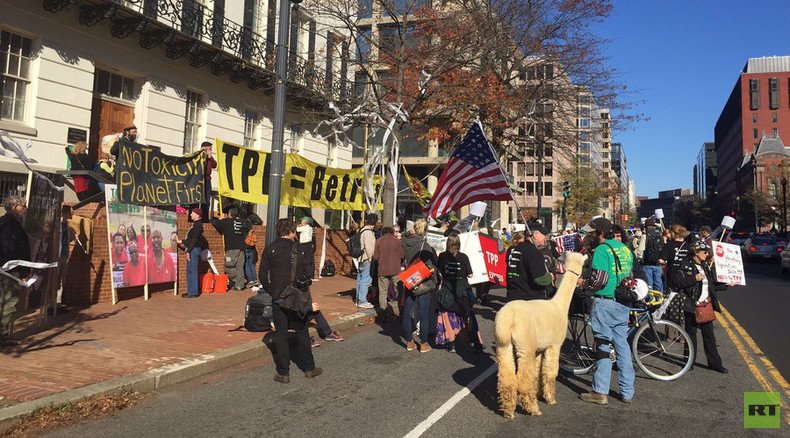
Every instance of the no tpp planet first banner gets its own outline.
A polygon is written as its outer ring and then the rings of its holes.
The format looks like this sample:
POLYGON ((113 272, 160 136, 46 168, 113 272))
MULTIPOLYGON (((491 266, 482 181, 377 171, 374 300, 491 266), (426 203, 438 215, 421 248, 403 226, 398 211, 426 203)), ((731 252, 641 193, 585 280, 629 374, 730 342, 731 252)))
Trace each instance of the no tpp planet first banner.
POLYGON ((205 178, 206 156, 202 151, 181 157, 165 155, 155 148, 125 140, 120 140, 116 172, 117 198, 120 203, 148 206, 197 204, 205 202, 205 178))

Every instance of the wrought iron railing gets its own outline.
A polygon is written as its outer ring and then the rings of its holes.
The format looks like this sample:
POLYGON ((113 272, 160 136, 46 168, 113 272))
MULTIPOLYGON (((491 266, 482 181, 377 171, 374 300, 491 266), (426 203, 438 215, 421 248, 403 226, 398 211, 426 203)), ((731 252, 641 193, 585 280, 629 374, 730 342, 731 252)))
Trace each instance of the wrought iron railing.
MULTIPOLYGON (((246 81, 251 89, 273 90, 276 56, 275 42, 271 38, 275 33, 266 32, 269 38, 227 18, 223 9, 213 10, 203 5, 197 0, 43 0, 45 9, 51 12, 57 12, 73 5, 79 5, 79 22, 88 27, 106 21, 111 21, 111 35, 121 39, 139 32, 141 46, 148 49, 164 45, 166 55, 173 60, 187 55, 191 66, 197 68, 209 65, 212 73, 219 76, 227 73, 234 83, 246 81)), ((328 71, 327 67, 292 53, 288 66, 288 86, 299 88, 299 93, 293 93, 288 98, 309 107, 321 107, 331 100, 340 105, 349 104, 352 88, 346 71, 328 71)))

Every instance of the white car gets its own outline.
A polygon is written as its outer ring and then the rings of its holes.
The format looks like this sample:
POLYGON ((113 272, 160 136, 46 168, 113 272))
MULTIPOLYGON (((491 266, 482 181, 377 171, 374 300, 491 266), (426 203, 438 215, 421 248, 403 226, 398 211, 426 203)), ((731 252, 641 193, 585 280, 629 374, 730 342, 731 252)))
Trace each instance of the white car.
POLYGON ((782 252, 781 257, 781 269, 783 274, 790 273, 790 244, 789 242, 782 252))

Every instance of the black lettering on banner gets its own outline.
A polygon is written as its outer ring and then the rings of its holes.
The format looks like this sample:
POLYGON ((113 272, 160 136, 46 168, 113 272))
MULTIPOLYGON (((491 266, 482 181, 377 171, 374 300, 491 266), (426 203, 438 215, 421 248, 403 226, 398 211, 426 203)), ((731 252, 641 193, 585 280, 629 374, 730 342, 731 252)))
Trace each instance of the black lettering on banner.
POLYGON ((242 191, 249 194, 249 178, 257 173, 259 158, 259 152, 252 150, 245 150, 243 158, 241 174, 242 191))
POLYGON ((334 201, 337 194, 337 189, 339 181, 338 180, 338 176, 332 175, 327 179, 326 190, 326 200, 330 202, 334 201))
POLYGON ((262 192, 263 195, 268 195, 269 191, 269 184, 271 164, 271 154, 266 154, 263 177, 262 192))
POLYGON ((226 179, 229 189, 232 190, 234 189, 233 173, 233 158, 240 153, 240 148, 228 144, 224 144, 222 149, 225 156, 225 163, 226 179))
POLYGON ((340 201, 344 203, 347 199, 346 194, 350 180, 350 175, 348 174, 344 174, 342 180, 342 186, 340 192, 340 201))
POLYGON ((292 174, 290 186, 293 188, 302 190, 306 187, 304 181, 298 180, 294 178, 296 177, 306 178, 306 170, 292 165, 290 174, 291 172, 291 176, 292 174))
POLYGON ((322 182, 325 176, 326 168, 321 166, 316 166, 315 170, 315 174, 313 180, 311 193, 310 200, 320 200, 322 192, 322 182))
POLYGON ((362 179, 360 178, 356 178, 355 177, 353 185, 352 183, 351 193, 348 199, 348 201, 352 203, 356 201, 357 192, 359 187, 361 187, 362 183, 362 179))

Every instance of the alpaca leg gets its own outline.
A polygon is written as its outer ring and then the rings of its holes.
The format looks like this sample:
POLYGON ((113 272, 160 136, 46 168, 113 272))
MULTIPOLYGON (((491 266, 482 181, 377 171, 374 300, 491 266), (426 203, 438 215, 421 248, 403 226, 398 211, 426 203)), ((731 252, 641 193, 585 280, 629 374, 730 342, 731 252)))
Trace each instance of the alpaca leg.
POLYGON ((500 407, 505 418, 512 419, 516 408, 517 390, 515 361, 513 353, 513 347, 510 343, 504 344, 497 343, 498 380, 497 385, 500 407))
POLYGON ((559 346, 551 346, 543 353, 542 368, 542 372, 540 377, 542 385, 542 396, 548 405, 556 404, 556 380, 559 368, 559 346))
POLYGON ((537 359, 533 349, 525 351, 521 350, 517 352, 518 360, 518 370, 517 374, 518 388, 518 392, 520 396, 522 405, 527 412, 531 415, 537 416, 542 415, 538 407, 537 398, 536 363, 537 359))

